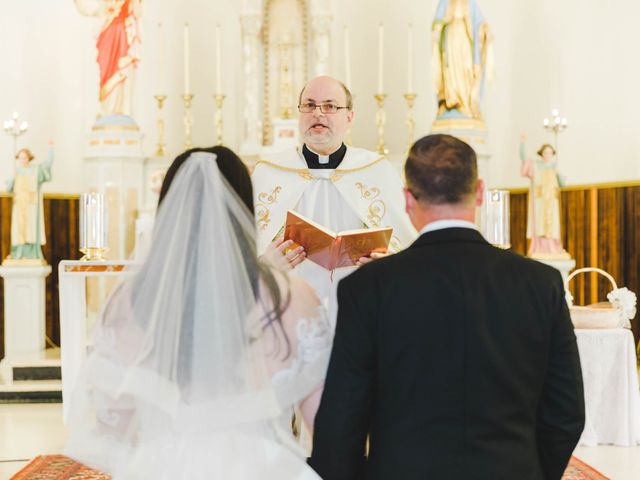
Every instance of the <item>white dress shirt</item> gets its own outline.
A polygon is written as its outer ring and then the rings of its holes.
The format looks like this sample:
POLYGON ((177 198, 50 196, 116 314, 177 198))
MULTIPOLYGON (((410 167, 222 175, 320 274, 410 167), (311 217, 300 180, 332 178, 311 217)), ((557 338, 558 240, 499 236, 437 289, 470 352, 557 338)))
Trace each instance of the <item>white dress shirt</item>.
POLYGON ((449 228, 467 228, 471 229, 478 230, 478 228, 476 224, 469 221, 457 219, 446 219, 442 220, 438 220, 427 224, 420 230, 419 235, 438 230, 449 228))

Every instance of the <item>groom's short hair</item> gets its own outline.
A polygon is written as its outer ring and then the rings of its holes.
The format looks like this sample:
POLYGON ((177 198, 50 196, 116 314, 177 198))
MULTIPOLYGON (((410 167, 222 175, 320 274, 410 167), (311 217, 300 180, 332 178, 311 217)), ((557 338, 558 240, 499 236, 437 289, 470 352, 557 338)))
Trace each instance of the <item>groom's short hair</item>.
POLYGON ((435 134, 426 136, 416 141, 411 148, 404 168, 407 187, 413 196, 420 202, 434 205, 463 203, 474 197, 478 178, 476 153, 468 144, 452 136, 444 134, 435 134))

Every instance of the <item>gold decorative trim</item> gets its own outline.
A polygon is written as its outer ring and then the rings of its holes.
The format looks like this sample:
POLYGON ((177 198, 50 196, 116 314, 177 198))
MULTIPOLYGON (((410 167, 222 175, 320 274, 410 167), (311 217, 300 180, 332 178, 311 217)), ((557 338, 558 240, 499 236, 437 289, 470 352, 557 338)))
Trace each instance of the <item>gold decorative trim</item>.
POLYGON ((330 179, 334 184, 343 178, 344 174, 349 173, 360 171, 369 168, 386 159, 386 157, 381 157, 376 160, 368 164, 363 166, 350 169, 336 169, 334 173, 330 177, 330 179))
POLYGON ((256 217, 259 230, 266 230, 271 222, 271 217, 270 206, 277 203, 277 198, 282 189, 282 186, 276 186, 272 192, 263 192, 258 194, 258 201, 255 205, 256 217))
POLYGON ((258 165, 263 164, 279 170, 291 173, 295 173, 308 180, 311 180, 315 177, 310 173, 309 169, 301 168, 286 167, 275 163, 263 160, 259 160, 255 165, 254 170, 258 165))
MULTIPOLYGON (((52 193, 45 193, 43 197, 46 200, 79 200, 80 194, 74 194, 52 193)), ((0 198, 12 198, 14 194, 6 192, 0 192, 0 198)))
POLYGON ((368 209, 369 214, 367 218, 373 227, 380 227, 382 220, 386 213, 386 205, 384 201, 378 198, 381 194, 379 187, 368 187, 360 182, 356 182, 355 185, 360 192, 362 200, 370 201, 368 209))
MULTIPOLYGON (((640 187, 640 180, 638 181, 625 181, 589 184, 568 186, 559 188, 561 192, 589 190, 595 189, 599 190, 604 189, 619 188, 640 187)), ((509 191, 510 194, 523 194, 529 191, 529 187, 520 187, 516 188, 500 188, 500 189, 509 191)))
POLYGON ((370 163, 363 166, 349 169, 336 169, 335 172, 340 175, 347 173, 349 173, 363 170, 371 167, 387 159, 383 156, 370 163))
POLYGON ((110 125, 105 125, 92 126, 92 131, 106 131, 104 130, 111 131, 139 131, 139 127, 136 125, 110 125))

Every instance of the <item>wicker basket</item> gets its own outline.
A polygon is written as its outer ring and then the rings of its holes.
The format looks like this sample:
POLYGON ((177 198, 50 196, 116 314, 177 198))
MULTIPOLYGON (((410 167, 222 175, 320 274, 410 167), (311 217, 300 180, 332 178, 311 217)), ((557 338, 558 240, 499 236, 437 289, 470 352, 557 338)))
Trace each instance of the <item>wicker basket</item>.
MULTIPOLYGON (((583 306, 570 306, 570 314, 575 329, 600 329, 621 328, 625 323, 622 310, 613 306, 609 301, 583 306)), ((568 293, 568 285, 570 280, 580 273, 592 272, 596 272, 606 277, 611 282, 614 291, 618 288, 616 283, 612 276, 603 270, 594 267, 578 269, 569 275, 565 283, 565 288, 568 293)))

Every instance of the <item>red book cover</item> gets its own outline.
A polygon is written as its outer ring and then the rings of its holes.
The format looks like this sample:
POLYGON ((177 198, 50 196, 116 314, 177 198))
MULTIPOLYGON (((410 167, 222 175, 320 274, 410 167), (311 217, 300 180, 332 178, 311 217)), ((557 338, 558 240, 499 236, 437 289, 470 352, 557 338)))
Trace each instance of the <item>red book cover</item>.
POLYGON ((328 270, 355 265, 359 258, 369 255, 373 252, 386 252, 391 238, 393 229, 389 227, 369 229, 350 230, 336 233, 291 210, 287 214, 284 238, 304 247, 308 259, 328 270))

